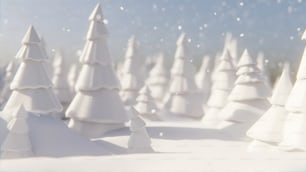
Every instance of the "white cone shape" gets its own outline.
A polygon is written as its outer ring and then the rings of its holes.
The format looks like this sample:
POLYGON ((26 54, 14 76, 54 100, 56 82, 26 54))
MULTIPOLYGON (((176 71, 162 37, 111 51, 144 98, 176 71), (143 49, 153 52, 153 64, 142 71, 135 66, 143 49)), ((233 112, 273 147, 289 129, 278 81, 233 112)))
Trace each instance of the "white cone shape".
POLYGON ((305 62, 306 56, 305 57, 306 51, 306 46, 304 52, 297 76, 297 79, 289 96, 288 100, 286 104, 286 109, 289 113, 286 119, 283 132, 283 138, 281 144, 280 142, 280 147, 285 150, 290 151, 306 151, 306 111, 305 107, 306 93, 306 78, 301 76, 306 76, 306 71, 300 68, 306 67, 301 63, 305 62))
POLYGON ((128 148, 129 152, 136 153, 148 152, 152 152, 153 150, 151 146, 151 141, 150 137, 147 132, 145 123, 139 116, 138 112, 133 108, 131 108, 131 120, 130 129, 131 133, 130 137, 128 141, 128 148))
POLYGON ((211 78, 211 73, 212 69, 211 64, 212 66, 211 59, 209 56, 205 56, 202 61, 202 63, 200 68, 195 77, 195 80, 198 88, 199 88, 203 95, 203 102, 205 105, 209 97, 211 89, 211 83, 212 85, 211 78))
POLYGON ((268 111, 264 113, 262 117, 247 131, 247 136, 259 141, 260 141, 277 144, 281 142, 282 138, 283 130, 284 123, 288 113, 285 109, 285 104, 288 97, 292 88, 292 84, 290 76, 290 71, 286 70, 289 68, 284 67, 283 71, 278 83, 272 96, 271 101, 272 105, 268 111))
POLYGON ((297 72, 296 79, 298 80, 302 79, 306 79, 306 45, 304 48, 303 56, 302 56, 298 71, 297 72))
POLYGON ((173 66, 171 70, 171 79, 169 91, 164 107, 170 114, 187 116, 190 117, 198 118, 203 116, 202 104, 200 100, 201 95, 199 93, 195 83, 194 76, 194 69, 192 64, 190 61, 188 52, 187 47, 187 39, 184 33, 180 35, 180 36, 177 42, 177 47, 173 66))
POLYGON ((226 49, 220 58, 220 61, 218 66, 217 66, 212 79, 212 88, 211 93, 206 105, 205 115, 202 120, 202 122, 206 125, 214 125, 219 122, 220 122, 220 120, 217 115, 219 110, 223 108, 227 102, 228 100, 228 96, 234 85, 234 82, 236 78, 235 72, 235 68, 232 62, 231 56, 227 50, 226 49))
POLYGON ((22 105, 21 105, 14 111, 12 115, 13 117, 7 126, 9 131, 4 141, 1 146, 1 158, 22 158, 26 157, 33 156, 31 140, 30 139, 28 125, 27 117, 27 113, 22 105))
POLYGON ((134 35, 128 41, 127 49, 125 55, 125 60, 122 67, 121 76, 121 92, 120 94, 124 103, 127 105, 132 105, 136 103, 136 96, 139 90, 143 86, 144 82, 144 80, 143 76, 144 70, 143 66, 140 61, 139 52, 137 42, 134 35))
POLYGON ((116 125, 118 124, 123 125, 128 120, 126 114, 123 104, 118 93, 120 86, 112 67, 112 61, 109 55, 106 40, 107 34, 100 5, 98 4, 91 15, 89 19, 91 23, 88 31, 86 44, 83 51, 80 61, 82 67, 75 87, 77 92, 71 103, 66 111, 66 116, 73 119, 70 122, 69 127, 78 131, 87 136, 94 137, 92 133, 97 136, 105 132, 105 125, 116 125), (102 47, 103 52, 98 53, 93 48, 96 47, 102 47), (96 53, 83 53, 86 52, 92 52, 95 51, 96 53), (96 126, 95 130, 91 126, 96 126), (90 44, 96 46, 87 46, 90 44))
POLYGON ((62 110, 62 106, 52 90, 52 84, 50 79, 46 71, 45 67, 47 60, 46 54, 41 51, 41 43, 39 38, 33 26, 30 26, 28 31, 23 40, 23 46, 27 51, 31 52, 36 55, 32 57, 32 54, 22 54, 21 63, 19 67, 11 84, 11 88, 13 91, 5 106, 3 110, 5 112, 9 112, 15 109, 21 105, 24 105, 24 108, 29 112, 37 113, 42 114, 49 114, 53 112, 59 112, 62 110))
POLYGON ((1 104, 5 103, 11 94, 12 90, 11 92, 10 85, 11 83, 15 74, 15 67, 16 69, 14 62, 11 62, 7 65, 5 74, 4 79, 4 85, 1 92, 0 97, 0 104, 1 104))
POLYGON ((66 66, 64 58, 61 51, 57 51, 54 59, 53 68, 53 76, 52 80, 54 92, 57 97, 58 97, 60 101, 63 105, 66 104, 71 101, 72 97, 72 95, 69 89, 69 86, 67 78, 67 66, 66 66))
POLYGON ((255 70, 244 70, 244 68, 252 68, 256 69, 257 68, 256 64, 253 60, 249 55, 247 50, 245 50, 237 66, 239 75, 235 83, 235 85, 228 98, 229 101, 225 107, 219 112, 219 117, 225 120, 237 122, 254 122, 269 108, 270 104, 267 99, 271 94, 267 86, 264 81, 263 77, 259 71, 255 70), (242 69, 247 72, 241 72, 240 69, 242 69), (255 71, 251 73, 250 71, 255 71))
POLYGON ((167 68, 165 59, 163 53, 161 53, 158 58, 155 65, 154 66, 149 73, 149 77, 146 82, 146 84, 150 87, 152 94, 152 96, 156 101, 161 102, 163 99, 168 89, 169 79, 170 79, 169 72, 167 68))
POLYGON ((144 86, 139 92, 139 94, 136 100, 137 102, 135 106, 134 107, 139 113, 141 115, 145 117, 151 119, 156 120, 158 119, 157 112, 158 110, 153 98, 152 99, 151 92, 148 86, 144 86))

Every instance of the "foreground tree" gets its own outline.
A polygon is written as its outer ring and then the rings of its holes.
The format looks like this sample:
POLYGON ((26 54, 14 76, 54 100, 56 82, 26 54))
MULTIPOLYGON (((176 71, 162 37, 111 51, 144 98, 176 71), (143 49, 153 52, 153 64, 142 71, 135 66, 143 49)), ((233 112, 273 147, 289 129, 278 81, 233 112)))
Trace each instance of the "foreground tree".
POLYGON ((22 41, 23 45, 19 51, 16 57, 22 61, 20 65, 10 86, 13 91, 5 106, 3 110, 5 112, 9 112, 15 109, 21 105, 23 105, 26 111, 39 114, 50 114, 59 112, 62 110, 62 106, 52 90, 52 84, 47 72, 45 68, 48 59, 43 49, 42 50, 40 39, 33 26, 30 26, 25 36, 22 41))
POLYGON ((125 122, 128 120, 126 114, 123 104, 119 96, 118 92, 120 88, 119 82, 113 69, 112 61, 110 57, 106 39, 108 34, 103 20, 103 16, 100 5, 99 3, 89 17, 90 25, 87 35, 87 40, 80 59, 80 62, 82 66, 75 88, 77 92, 76 95, 67 109, 66 114, 67 117, 71 118, 68 125, 71 128, 89 137, 96 137, 101 135, 110 130, 123 127, 125 122))

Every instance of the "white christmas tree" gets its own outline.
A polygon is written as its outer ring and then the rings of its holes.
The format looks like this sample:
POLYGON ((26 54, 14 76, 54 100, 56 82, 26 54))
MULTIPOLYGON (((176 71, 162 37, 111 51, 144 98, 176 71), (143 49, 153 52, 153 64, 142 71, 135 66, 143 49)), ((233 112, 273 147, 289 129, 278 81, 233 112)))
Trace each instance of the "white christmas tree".
POLYGON ((158 110, 153 98, 152 99, 151 92, 148 86, 144 86, 139 92, 139 94, 136 100, 137 102, 135 106, 134 107, 139 113, 139 114, 148 119, 154 120, 158 120, 159 118, 157 114, 157 112, 158 110))
POLYGON ((131 120, 130 129, 131 133, 130 137, 128 141, 128 151, 131 153, 138 153, 153 152, 153 150, 151 146, 151 141, 150 137, 147 132, 145 123, 139 116, 139 114, 132 106, 131 111, 131 120))
POLYGON ((87 40, 80 58, 80 62, 82 66, 75 88, 77 92, 71 103, 66 111, 66 116, 70 118, 69 127, 89 137, 93 137, 100 136, 110 130, 123 127, 125 122, 128 120, 123 104, 118 93, 120 85, 113 69, 112 61, 110 57, 106 39, 108 34, 103 20, 104 20, 100 4, 98 4, 92 13, 89 18, 90 23, 89 30, 87 34, 87 40))
POLYGON ((261 71, 266 83, 270 90, 271 89, 272 91, 272 86, 270 73, 268 69, 268 59, 265 58, 263 53, 261 51, 258 55, 256 61, 257 59, 257 66, 260 70, 261 71))
POLYGON ((22 61, 10 86, 13 91, 5 106, 3 110, 4 112, 8 112, 16 108, 22 104, 26 110, 26 111, 34 113, 43 114, 49 114, 62 111, 62 107, 59 101, 55 95, 52 89, 52 84, 50 78, 49 78, 45 68, 47 61, 47 57, 42 48, 41 45, 40 39, 33 26, 30 26, 25 36, 22 41, 23 44, 16 57, 22 61))
POLYGON ((26 111, 22 105, 21 105, 12 113, 12 118, 8 124, 7 127, 9 131, 4 141, 1 146, 1 158, 21 158, 33 156, 32 146, 30 136, 29 134, 28 119, 27 117, 28 115, 26 111))
POLYGON ((126 106, 127 105, 133 105, 136 103, 136 99, 138 92, 141 88, 143 86, 144 82, 143 74, 145 70, 141 62, 140 61, 138 46, 134 35, 129 39, 127 49, 125 55, 125 59, 121 72, 121 90, 120 94, 122 99, 126 106))
POLYGON ((152 97, 159 103, 162 103, 163 99, 165 96, 168 90, 169 78, 170 80, 170 74, 167 68, 166 62, 163 53, 160 53, 156 61, 156 63, 149 73, 149 77, 146 82, 148 86, 149 86, 152 93, 152 97))
POLYGON ((283 132, 283 138, 281 144, 280 142, 280 147, 285 150, 290 151, 306 151, 306 110, 305 108, 306 92, 306 47, 305 45, 304 51, 300 65, 297 74, 297 79, 288 98, 287 102, 285 107, 289 114, 286 119, 283 132))
POLYGON ((286 67, 290 64, 287 64, 284 68, 281 76, 276 86, 273 94, 270 101, 272 105, 263 115, 247 132, 247 136, 253 139, 253 140, 248 149, 250 151, 271 150, 281 142, 282 138, 284 122, 286 118, 288 113, 285 108, 285 104, 292 88, 292 80, 291 82, 289 67, 286 67))
POLYGON ((79 69, 77 64, 73 64, 70 68, 68 74, 68 81, 70 93, 73 97, 76 93, 75 88, 75 84, 76 84, 79 72, 79 69))
POLYGON ((12 91, 11 92, 10 85, 13 79, 16 69, 15 69, 16 67, 14 62, 10 62, 6 67, 6 70, 4 78, 4 85, 1 92, 0 99, 0 104, 2 105, 7 101, 10 96, 12 91))
POLYGON ((212 84, 211 80, 211 76, 212 66, 211 59, 209 56, 205 56, 202 61, 201 67, 200 68, 195 77, 195 80, 198 87, 202 94, 203 102, 204 105, 206 105, 208 99, 211 91, 211 84, 212 84))
POLYGON ((250 56, 247 50, 245 50, 237 66, 238 68, 236 73, 238 77, 235 82, 235 85, 230 94, 228 98, 229 101, 223 109, 219 112, 219 117, 234 124, 244 124, 252 125, 270 106, 270 102, 266 99, 271 95, 271 91, 268 88, 260 71, 257 67, 256 64, 250 56))
POLYGON ((194 67, 191 60, 188 52, 187 43, 187 39, 185 33, 182 33, 178 39, 177 43, 177 47, 175 55, 174 63, 171 70, 171 79, 170 83, 169 92, 165 100, 165 104, 164 106, 165 110, 171 114, 195 118, 199 118, 203 116, 203 112, 201 99, 201 95, 198 90, 194 78, 194 67))
POLYGON ((215 71, 214 77, 212 80, 212 87, 210 96, 207 102, 207 104, 205 110, 205 115, 202 120, 203 123, 208 126, 215 126, 221 121, 217 115, 220 110, 225 106, 227 102, 228 96, 233 88, 236 77, 235 72, 235 68, 232 62, 231 56, 230 55, 228 51, 224 51, 223 55, 220 57, 220 61, 218 66, 215 71))
POLYGON ((55 55, 53 62, 53 76, 52 80, 54 92, 55 94, 59 99, 61 103, 64 107, 67 107, 71 100, 72 99, 72 95, 69 89, 70 89, 69 86, 67 76, 67 67, 61 50, 58 50, 55 55))

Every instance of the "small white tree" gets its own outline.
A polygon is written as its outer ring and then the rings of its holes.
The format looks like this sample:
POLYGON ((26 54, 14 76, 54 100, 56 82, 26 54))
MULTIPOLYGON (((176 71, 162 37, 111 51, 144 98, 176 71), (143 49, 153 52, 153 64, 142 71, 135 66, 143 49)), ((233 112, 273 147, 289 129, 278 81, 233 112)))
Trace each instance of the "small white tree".
POLYGON ((74 95, 76 94, 75 87, 79 73, 78 65, 77 64, 73 64, 70 68, 69 70, 68 77, 68 81, 70 93, 72 96, 76 96, 74 95))
POLYGON ((122 99, 126 106, 127 105, 134 105, 136 102, 136 98, 139 90, 140 90, 144 83, 143 72, 144 74, 144 68, 141 62, 140 61, 139 52, 137 42, 134 35, 129 39, 128 43, 127 48, 125 55, 125 59, 121 72, 121 90, 120 94, 122 99))
POLYGON ((305 45, 304 51, 299 68, 297 74, 297 79, 288 98, 287 102, 285 107, 289 114, 288 115, 285 122, 283 137, 282 141, 280 144, 281 148, 287 151, 306 151, 306 110, 305 108, 306 92, 306 47, 305 45))
POLYGON ((202 94, 203 102, 204 105, 206 105, 208 99, 211 91, 211 87, 212 83, 211 80, 211 76, 212 66, 211 59, 209 56, 205 56, 202 61, 201 67, 200 68, 195 77, 195 79, 196 83, 202 94))
POLYGON ((115 129, 122 128, 128 119, 122 102, 118 93, 120 85, 114 71, 112 62, 107 45, 107 37, 108 33, 106 29, 100 4, 98 4, 92 13, 89 18, 90 24, 87 36, 87 40, 79 60, 82 66, 75 88, 77 92, 71 103, 66 110, 66 117, 71 118, 68 125, 71 128, 89 137, 99 137, 108 131, 115 129))
POLYGON ((62 107, 58 99, 55 95, 52 89, 52 84, 45 67, 47 65, 48 59, 45 52, 41 46, 40 39, 33 26, 30 26, 25 36, 22 41, 23 44, 16 57, 22 61, 18 69, 10 86, 13 91, 5 106, 3 110, 5 112, 9 112, 22 104, 26 110, 33 113, 44 114, 50 114, 62 111, 62 107))
POLYGON ((145 123, 139 116, 139 114, 132 106, 131 111, 131 120, 130 129, 131 133, 130 137, 128 141, 128 151, 131 153, 138 153, 153 152, 153 150, 151 146, 151 141, 150 137, 147 132, 145 123))
POLYGON ((206 105, 205 111, 205 115, 202 120, 203 123, 208 126, 216 126, 221 120, 218 116, 218 112, 226 105, 228 97, 234 85, 234 82, 236 78, 235 73, 235 68, 232 62, 232 58, 227 50, 226 51, 225 50, 220 58, 220 61, 218 66, 215 70, 214 76, 212 79, 212 86, 211 93, 206 105))
POLYGON ((177 47, 174 62, 171 71, 171 79, 170 83, 169 92, 166 98, 165 97, 165 102, 164 109, 168 112, 173 115, 186 116, 186 117, 199 118, 203 116, 202 102, 200 101, 201 97, 201 94, 199 94, 194 78, 194 67, 190 59, 187 46, 187 39, 185 33, 182 33, 179 38, 177 42, 177 47))
POLYGON ((165 96, 168 90, 168 86, 170 77, 170 74, 166 64, 165 58, 163 53, 160 53, 158 57, 157 58, 156 63, 149 73, 149 77, 146 82, 150 88, 152 93, 152 97, 159 103, 162 103, 163 99, 165 96))
MULTIPOLYGON (((224 108, 219 112, 219 117, 234 124, 244 124, 251 125, 270 107, 270 103, 267 99, 271 94, 271 90, 269 90, 262 75, 260 70, 257 68, 256 64, 250 56, 247 50, 245 50, 237 66, 238 68, 237 73, 238 77, 235 82, 235 85, 230 94, 228 98, 228 102, 224 108)), ((246 132, 245 130, 240 132, 246 132)))
POLYGON ((14 77, 14 76, 16 69, 15 69, 16 67, 14 62, 10 62, 6 67, 6 70, 4 78, 4 85, 1 92, 0 99, 0 104, 2 105, 7 101, 10 96, 12 91, 11 92, 10 85, 11 83, 14 77))
POLYGON ((148 86, 144 86, 139 92, 139 94, 136 100, 137 102, 135 106, 134 107, 139 113, 141 115, 146 118, 153 120, 158 120, 159 118, 157 114, 158 113, 158 109, 154 101, 154 100, 151 95, 151 92, 148 86))
POLYGON ((31 141, 29 134, 28 119, 28 115, 23 106, 21 104, 14 112, 13 110, 12 118, 10 122, 8 123, 7 127, 9 131, 4 141, 1 146, 1 158, 21 158, 33 156, 32 146, 31 141))
POLYGON ((248 149, 250 151, 265 150, 269 149, 273 146, 277 146, 281 142, 282 138, 283 130, 284 123, 288 113, 285 108, 285 104, 292 88, 292 81, 291 81, 289 68, 286 65, 283 70, 282 74, 275 88, 275 90, 270 101, 272 105, 263 115, 247 132, 247 136, 253 139, 253 140, 248 149))
POLYGON ((256 61, 257 59, 257 66, 260 70, 261 71, 266 83, 270 90, 272 90, 272 86, 270 72, 268 69, 268 59, 265 58, 263 53, 261 51, 258 55, 256 61))

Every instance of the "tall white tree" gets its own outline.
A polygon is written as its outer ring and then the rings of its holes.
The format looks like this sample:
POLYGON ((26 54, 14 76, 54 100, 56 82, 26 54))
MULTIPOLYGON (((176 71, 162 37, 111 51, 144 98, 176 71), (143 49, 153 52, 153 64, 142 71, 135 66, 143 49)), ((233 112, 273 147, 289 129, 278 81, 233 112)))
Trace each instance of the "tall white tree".
MULTIPOLYGON (((237 66, 238 68, 236 73, 238 77, 235 82, 235 85, 230 94, 228 98, 228 102, 224 108, 219 112, 219 117, 227 121, 231 122, 235 125, 241 124, 246 125, 251 125, 270 107, 270 103, 267 99, 271 94, 271 90, 269 90, 262 75, 261 71, 257 68, 256 64, 250 56, 247 50, 245 50, 237 66)), ((245 130, 240 132, 246 132, 245 130)))
POLYGON ((220 59, 219 65, 217 67, 215 71, 214 76, 212 79, 212 84, 211 93, 206 105, 205 110, 205 115, 202 120, 203 123, 208 126, 216 126, 221 120, 218 116, 218 112, 225 106, 227 102, 228 96, 233 88, 236 77, 235 72, 236 71, 234 65, 233 65, 231 57, 228 51, 224 51, 220 59))
POLYGON ((306 110, 305 108, 306 92, 306 47, 305 45, 304 51, 299 68, 297 74, 295 83, 289 96, 285 107, 289 114, 288 115, 285 122, 282 142, 280 143, 280 147, 285 150, 290 151, 306 151, 306 110))
POLYGON ((89 18, 90 24, 87 36, 87 40, 80 58, 80 62, 82 66, 75 88, 77 92, 71 103, 66 111, 66 116, 71 118, 68 126, 86 136, 91 137, 101 136, 101 135, 110 130, 123 127, 125 122, 128 120, 123 104, 118 93, 120 85, 114 71, 112 62, 107 45, 107 37, 108 33, 105 26, 104 19, 100 5, 99 3, 93 11, 89 18))
POLYGON ((47 65, 47 57, 45 52, 41 46, 40 38, 39 37, 33 26, 30 26, 25 36, 22 41, 22 45, 23 44, 16 57, 21 60, 20 66, 19 67, 10 86, 13 91, 5 106, 3 110, 4 112, 8 112, 17 108, 22 104, 26 110, 26 111, 34 113, 43 114, 50 114, 62 111, 62 107, 58 99, 55 95, 52 89, 52 84, 45 67, 47 65))
POLYGON ((202 61, 202 63, 200 68, 195 77, 195 79, 196 83, 202 94, 203 102, 204 105, 206 105, 206 104, 211 92, 211 87, 212 83, 211 79, 212 65, 211 59, 209 56, 205 56, 202 61))
POLYGON ((21 105, 15 109, 12 114, 12 118, 8 124, 7 127, 9 131, 4 141, 1 146, 1 158, 20 158, 29 157, 34 155, 33 153, 31 141, 29 134, 28 119, 27 117, 28 115, 26 111, 22 105, 21 105))
POLYGON ((16 67, 14 62, 12 61, 6 66, 6 70, 4 78, 4 85, 1 92, 0 99, 0 104, 2 105, 7 101, 11 94, 12 90, 10 89, 10 85, 14 77, 16 71, 16 67))
POLYGON ((169 92, 166 98, 165 97, 165 102, 164 109, 171 114, 176 115, 195 118, 199 118, 203 116, 203 112, 201 99, 201 95, 198 90, 194 78, 195 74, 194 67, 191 61, 187 46, 187 39, 185 33, 182 33, 177 41, 177 47, 176 51, 173 65, 171 71, 171 79, 170 83, 169 92))
POLYGON ((139 90, 140 90, 144 83, 144 78, 143 74, 145 70, 144 65, 141 63, 140 58, 137 42, 134 35, 128 41, 127 49, 125 55, 125 60, 122 67, 121 72, 121 90, 120 94, 122 99, 126 106, 127 105, 134 105, 136 102, 136 98, 139 90))
POLYGON ((63 53, 61 50, 58 50, 55 55, 53 62, 53 75, 52 82, 54 86, 53 87, 54 91, 56 95, 59 99, 63 106, 66 107, 69 102, 71 101, 72 97, 69 87, 67 75, 67 67, 66 62, 64 58, 63 53))
POLYGON ((158 57, 157 58, 156 63, 150 71, 149 73, 149 77, 146 81, 146 82, 150 88, 152 93, 152 97, 159 103, 163 103, 162 102, 168 90, 168 86, 170 77, 170 73, 167 67, 165 57, 163 53, 160 53, 158 57))
POLYGON ((291 81, 289 68, 287 67, 288 63, 284 68, 270 101, 272 105, 263 115, 247 132, 247 136, 253 139, 252 143, 249 146, 248 150, 251 151, 269 150, 272 149, 280 143, 282 139, 283 130, 284 122, 286 118, 288 113, 285 108, 285 104, 292 88, 292 81, 291 81))

